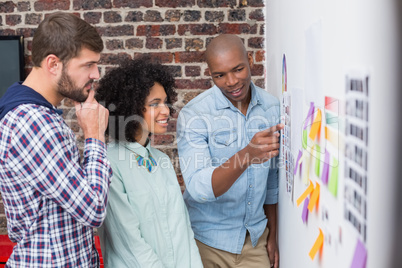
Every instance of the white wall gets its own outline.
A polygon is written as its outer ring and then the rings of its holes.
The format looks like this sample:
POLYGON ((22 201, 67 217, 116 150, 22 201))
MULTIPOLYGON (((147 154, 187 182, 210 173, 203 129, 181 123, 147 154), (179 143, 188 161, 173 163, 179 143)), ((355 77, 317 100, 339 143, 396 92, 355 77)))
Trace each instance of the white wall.
MULTIPOLYGON (((305 79, 308 72, 305 68, 305 31, 316 22, 321 23, 322 49, 322 69, 319 73, 321 79, 322 95, 332 96, 345 101, 345 71, 355 68, 365 68, 369 70, 371 81, 370 86, 369 157, 367 205, 367 225, 368 229, 366 246, 368 251, 367 267, 391 267, 392 255, 395 216, 394 218, 397 182, 397 150, 399 143, 397 130, 400 123, 398 98, 400 67, 400 48, 401 28, 398 23, 398 0, 266 0, 266 65, 267 89, 280 99, 282 92, 282 56, 286 53, 287 65, 287 87, 289 92, 294 88, 305 90, 305 79)), ((301 207, 290 201, 284 188, 284 180, 282 175, 280 183, 279 214, 279 242, 281 259, 280 268, 309 267, 349 267, 352 261, 356 239, 354 233, 344 228, 342 243, 324 243, 322 256, 311 260, 308 254, 318 234, 317 227, 323 227, 319 216, 322 203, 328 206, 332 214, 331 223, 326 228, 333 229, 334 226, 343 225, 343 172, 342 166, 339 173, 338 198, 332 198, 323 189, 320 199, 319 213, 310 214, 308 224, 303 224, 301 218, 301 207)), ((303 185, 295 180, 295 200, 304 190, 303 185)), ((303 102, 306 108, 309 100, 293 100, 303 102)))

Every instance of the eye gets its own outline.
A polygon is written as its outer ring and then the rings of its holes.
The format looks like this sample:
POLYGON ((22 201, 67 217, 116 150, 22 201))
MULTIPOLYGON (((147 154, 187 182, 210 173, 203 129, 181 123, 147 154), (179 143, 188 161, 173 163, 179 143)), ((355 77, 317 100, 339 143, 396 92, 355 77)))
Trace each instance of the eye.
POLYGON ((240 72, 245 68, 243 67, 236 69, 237 72, 240 72))
POLYGON ((219 79, 217 78, 222 78, 224 76, 221 74, 217 75, 215 75, 214 78, 219 79))
POLYGON ((152 103, 148 105, 151 107, 157 107, 158 105, 158 103, 152 103))

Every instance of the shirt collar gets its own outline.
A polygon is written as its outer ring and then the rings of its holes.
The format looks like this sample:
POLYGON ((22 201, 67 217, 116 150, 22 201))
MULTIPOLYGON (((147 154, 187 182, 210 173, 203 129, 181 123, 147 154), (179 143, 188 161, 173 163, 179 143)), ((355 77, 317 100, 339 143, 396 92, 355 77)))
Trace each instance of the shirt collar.
MULTIPOLYGON (((234 109, 235 107, 216 85, 213 87, 215 98, 215 103, 216 107, 218 110, 227 108, 231 108, 234 109)), ((261 102, 261 97, 259 93, 256 89, 255 83, 251 82, 250 84, 251 90, 251 95, 250 106, 253 107, 257 105, 263 105, 263 109, 266 110, 267 107, 264 107, 262 100, 261 102)))
POLYGON ((149 151, 151 147, 150 142, 148 142, 148 143, 145 147, 140 144, 136 142, 123 142, 123 146, 130 151, 135 153, 136 154, 146 158, 150 157, 149 156, 149 151))

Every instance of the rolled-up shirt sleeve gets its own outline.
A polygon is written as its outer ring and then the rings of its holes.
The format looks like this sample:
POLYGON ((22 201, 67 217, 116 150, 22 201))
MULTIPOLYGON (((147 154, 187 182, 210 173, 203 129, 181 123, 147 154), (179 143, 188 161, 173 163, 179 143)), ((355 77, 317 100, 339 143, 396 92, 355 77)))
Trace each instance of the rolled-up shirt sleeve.
POLYGON ((210 152, 208 144, 208 131, 210 131, 210 127, 208 127, 208 120, 201 115, 199 115, 189 109, 183 108, 179 116, 177 126, 177 131, 178 149, 180 157, 180 166, 184 181, 188 192, 194 200, 201 203, 206 202, 215 201, 216 199, 213 192, 211 179, 214 171, 217 166, 213 166, 210 152))

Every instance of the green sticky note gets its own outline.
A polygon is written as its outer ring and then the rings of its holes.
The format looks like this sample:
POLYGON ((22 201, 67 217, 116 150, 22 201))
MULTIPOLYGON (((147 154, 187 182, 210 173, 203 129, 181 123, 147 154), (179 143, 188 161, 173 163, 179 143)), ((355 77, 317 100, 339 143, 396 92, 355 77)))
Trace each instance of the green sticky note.
POLYGON ((321 152, 320 147, 319 145, 316 145, 316 157, 315 168, 315 172, 318 178, 319 176, 320 178, 320 164, 321 160, 320 157, 321 153, 319 152, 321 152))
POLYGON ((331 193, 336 197, 337 195, 338 176, 338 172, 339 168, 338 160, 334 158, 333 161, 333 163, 331 169, 331 173, 328 184, 328 188, 331 193))
POLYGON ((303 130, 303 133, 302 146, 304 149, 307 149, 307 130, 305 130, 307 129, 303 130))

